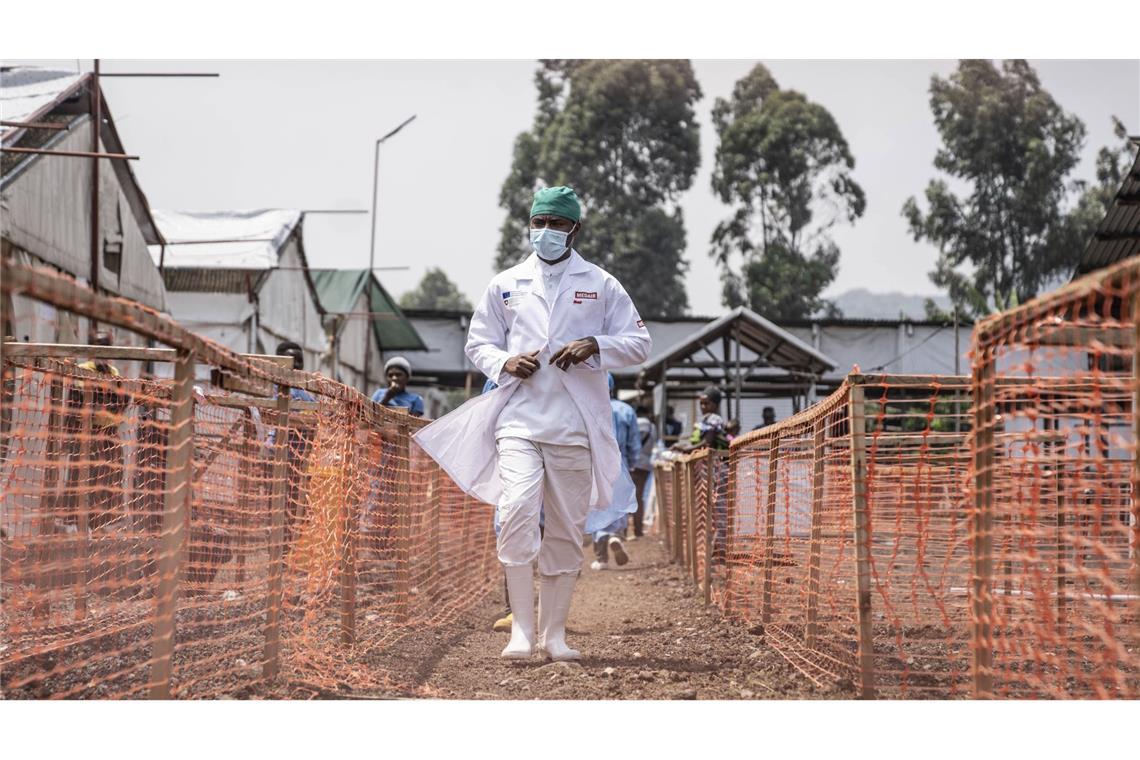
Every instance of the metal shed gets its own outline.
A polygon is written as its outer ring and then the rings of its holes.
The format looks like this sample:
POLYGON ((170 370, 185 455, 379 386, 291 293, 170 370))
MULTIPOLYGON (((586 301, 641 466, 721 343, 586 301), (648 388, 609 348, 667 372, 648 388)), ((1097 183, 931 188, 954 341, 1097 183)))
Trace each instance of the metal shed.
MULTIPOLYGON (((165 287, 147 247, 164 242, 128 160, 96 158, 91 154, 126 154, 110 109, 91 75, 29 67, 0 68, 0 105, 7 125, 0 136, 5 151, 0 166, 3 254, 21 262, 48 264, 104 291, 139 302, 161 311, 166 309, 165 287), (101 130, 95 135, 95 110, 100 114, 101 130)), ((6 329, 18 339, 42 342, 83 343, 88 339, 89 322, 46 305, 34 306, 18 295, 4 302, 6 329)), ((130 344, 134 339, 122 333, 115 340, 130 344)))
POLYGON ((385 351, 428 351, 427 347, 413 325, 406 319, 396 303, 372 272, 364 270, 314 270, 312 276, 324 316, 325 329, 329 336, 330 348, 320 370, 327 375, 367 393, 382 385, 382 370, 385 351))
POLYGON ((706 386, 712 384, 723 386, 730 398, 729 413, 740 417, 743 399, 762 397, 803 397, 805 406, 815 395, 815 386, 824 373, 837 369, 836 362, 789 332, 744 307, 739 307, 711 322, 643 365, 637 380, 638 389, 653 392, 659 422, 662 426, 668 398, 693 398, 706 386))
POLYGON ((303 348, 306 369, 319 368, 328 348, 320 305, 303 248, 303 212, 281 208, 240 211, 182 211, 154 210, 154 216, 166 242, 149 249, 165 280, 169 310, 173 317, 193 331, 241 353, 272 353, 280 341, 294 341, 303 348))

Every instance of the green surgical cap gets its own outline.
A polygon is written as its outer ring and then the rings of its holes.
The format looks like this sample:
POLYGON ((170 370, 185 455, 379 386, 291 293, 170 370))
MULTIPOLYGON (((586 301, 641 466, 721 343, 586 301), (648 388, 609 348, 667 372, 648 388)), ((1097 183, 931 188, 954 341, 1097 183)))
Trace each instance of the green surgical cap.
POLYGON ((564 186, 539 189, 535 194, 530 214, 532 217, 542 214, 556 215, 576 222, 580 221, 581 211, 579 202, 575 193, 571 188, 564 186))

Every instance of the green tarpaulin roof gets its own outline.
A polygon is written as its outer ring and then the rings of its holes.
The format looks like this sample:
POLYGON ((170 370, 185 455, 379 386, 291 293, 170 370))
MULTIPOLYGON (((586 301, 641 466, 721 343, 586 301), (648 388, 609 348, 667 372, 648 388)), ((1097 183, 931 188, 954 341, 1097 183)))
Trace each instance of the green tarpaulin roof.
POLYGON ((381 351, 400 350, 428 350, 412 324, 406 319, 394 300, 369 270, 311 270, 311 275, 323 310, 331 316, 349 314, 351 319, 363 319, 356 304, 359 295, 368 287, 373 326, 381 351))

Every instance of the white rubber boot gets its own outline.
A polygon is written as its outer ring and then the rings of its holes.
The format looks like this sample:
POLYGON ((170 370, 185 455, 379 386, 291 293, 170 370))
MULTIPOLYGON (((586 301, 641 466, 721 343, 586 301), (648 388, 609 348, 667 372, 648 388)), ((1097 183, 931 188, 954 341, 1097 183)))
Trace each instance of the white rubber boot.
POLYGON ((512 615, 511 636, 507 646, 502 650, 501 657, 505 659, 528 659, 534 652, 535 625, 533 568, 531 564, 520 566, 504 566, 512 615))
POLYGON ((565 640, 565 626, 578 573, 551 576, 541 576, 539 612, 539 639, 538 650, 546 654, 554 661, 581 660, 581 653, 567 646, 565 640))

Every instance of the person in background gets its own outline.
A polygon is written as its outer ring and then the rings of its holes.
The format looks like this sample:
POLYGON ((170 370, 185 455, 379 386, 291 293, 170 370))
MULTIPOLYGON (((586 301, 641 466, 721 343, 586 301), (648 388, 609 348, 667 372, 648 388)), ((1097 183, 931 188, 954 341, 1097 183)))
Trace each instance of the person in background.
POLYGON ((389 385, 385 388, 377 389, 370 399, 382 406, 407 408, 411 416, 420 417, 424 416, 424 401, 420 395, 407 391, 407 385, 412 373, 410 362, 404 357, 396 356, 389 359, 385 365, 385 375, 389 385))
POLYGON ((702 417, 695 425, 689 441, 676 443, 672 449, 682 452, 690 452, 702 447, 707 446, 715 450, 723 450, 728 448, 728 442, 725 431, 726 423, 719 413, 720 403, 723 396, 720 390, 714 385, 709 385, 699 394, 698 401, 702 417))
MULTIPOLYGON (((641 448, 636 413, 630 405, 617 399, 613 373, 607 373, 611 399, 610 403, 615 435, 620 453, 623 468, 632 475, 640 454, 641 448)), ((622 514, 611 523, 592 535, 596 559, 590 566, 594 571, 606 569, 608 565, 609 553, 613 553, 617 566, 627 565, 629 558, 623 543, 628 523, 628 515, 622 514)))
POLYGON ((637 425, 640 447, 634 468, 631 474, 635 484, 638 508, 633 517, 633 541, 643 536, 645 505, 645 497, 644 493, 652 471, 652 463, 653 453, 656 441, 656 428, 649 411, 645 406, 638 406, 637 411, 637 425))
POLYGON ((774 408, 770 406, 765 406, 762 410, 762 423, 753 428, 754 431, 775 424, 776 418, 774 408))
POLYGON ((740 434, 741 428, 740 420, 733 418, 728 421, 725 427, 726 440, 730 443, 740 434))
POLYGON ((680 420, 676 419, 674 407, 669 405, 666 410, 666 417, 664 425, 664 435, 668 438, 675 439, 681 435, 682 431, 682 424, 680 420))

